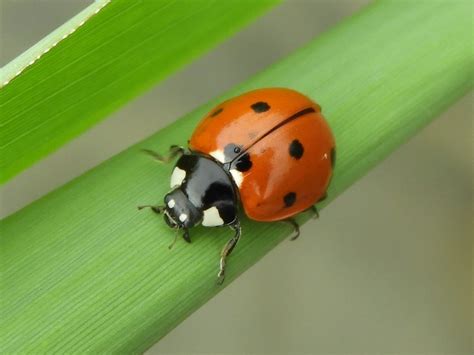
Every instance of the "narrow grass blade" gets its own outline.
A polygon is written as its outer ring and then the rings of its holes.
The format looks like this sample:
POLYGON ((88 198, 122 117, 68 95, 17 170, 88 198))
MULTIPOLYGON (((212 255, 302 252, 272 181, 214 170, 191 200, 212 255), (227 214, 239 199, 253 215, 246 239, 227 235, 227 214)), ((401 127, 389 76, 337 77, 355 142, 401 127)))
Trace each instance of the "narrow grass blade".
MULTIPOLYGON (((195 125, 217 100, 200 108, 143 142, 129 149, 6 219, 1 223, 2 319, 1 353, 44 352, 141 352, 162 337, 191 313, 223 288, 215 285, 219 252, 232 233, 224 229, 195 228, 192 232, 192 245, 180 241, 171 252, 167 248, 175 234, 154 213, 135 210, 139 204, 160 202, 167 190, 171 166, 159 166, 140 152, 140 147, 164 151, 172 144, 185 144, 195 125)), ((379 1, 286 59, 228 93, 219 100, 253 88, 275 86, 291 87, 309 95, 319 102, 336 136, 338 155, 335 174, 329 193, 329 202, 461 96, 472 89, 473 62, 470 2, 425 2, 379 1)), ((229 260, 227 283, 246 270, 291 233, 291 227, 281 224, 257 223, 244 219, 242 240, 229 260)))
POLYGON ((102 0, 93 4, 1 70, 0 79, 0 130, 0 183, 2 183, 89 128, 128 101, 220 41, 229 36, 248 22, 279 1, 277 0, 195 0, 189 1, 173 0, 134 1, 122 0, 102 0))

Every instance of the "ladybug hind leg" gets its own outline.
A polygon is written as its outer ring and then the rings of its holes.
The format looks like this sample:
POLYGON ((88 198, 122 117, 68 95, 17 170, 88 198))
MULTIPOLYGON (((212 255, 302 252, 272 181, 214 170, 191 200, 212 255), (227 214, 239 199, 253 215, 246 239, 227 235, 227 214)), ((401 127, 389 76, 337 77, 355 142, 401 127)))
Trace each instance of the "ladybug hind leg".
POLYGON ((305 211, 307 211, 311 213, 312 213, 312 218, 314 219, 318 219, 319 217, 319 212, 316 206, 312 205, 314 206, 312 206, 305 211))
MULTIPOLYGON (((300 235, 300 229, 299 225, 296 221, 296 220, 292 218, 287 219, 280 221, 289 224, 293 227, 294 231, 294 232, 293 236, 289 239, 292 241, 297 239, 300 235)), ((313 219, 318 219, 319 217, 319 212, 316 206, 313 205, 304 211, 305 212, 307 211, 312 213, 313 215, 313 219)))
POLYGON ((160 162, 161 163, 168 163, 175 158, 180 156, 183 155, 186 150, 184 147, 176 145, 171 145, 170 147, 167 155, 162 155, 155 151, 148 149, 142 149, 142 151, 150 156, 156 161, 160 162))
POLYGON ((298 223, 292 218, 290 218, 280 221, 288 224, 292 226, 294 231, 293 232, 293 236, 289 239, 292 241, 297 239, 300 235, 300 228, 298 223))
MULTIPOLYGON (((319 212, 318 208, 314 205, 312 205, 312 206, 305 210, 305 212, 311 212, 313 215, 313 219, 318 219, 319 217, 319 212)), ((325 192, 319 199, 317 202, 318 203, 323 201, 326 200, 327 196, 327 192, 325 192)))
POLYGON ((240 223, 237 219, 233 224, 230 225, 230 228, 234 230, 235 233, 233 237, 228 241, 224 247, 221 252, 220 265, 217 282, 220 286, 224 282, 225 276, 226 259, 231 253, 235 247, 239 240, 241 236, 241 228, 240 223))

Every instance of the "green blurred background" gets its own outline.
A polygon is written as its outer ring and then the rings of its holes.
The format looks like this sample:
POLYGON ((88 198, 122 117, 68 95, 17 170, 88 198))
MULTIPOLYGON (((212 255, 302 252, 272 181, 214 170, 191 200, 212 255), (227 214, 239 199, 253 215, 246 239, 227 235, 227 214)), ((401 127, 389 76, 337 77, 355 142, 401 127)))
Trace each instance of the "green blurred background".
MULTIPOLYGON (((472 353, 473 315, 472 303, 473 203, 473 152, 472 141, 473 97, 472 92, 321 212, 321 220, 305 224, 299 241, 282 243, 266 257, 180 325, 150 350, 149 354, 176 353, 278 353, 283 354, 306 353, 316 354, 337 353, 472 353)), ((333 1, 291 0, 271 11, 225 43, 219 46, 89 131, 1 187, 1 217, 10 214, 132 144, 144 138, 196 107, 282 58, 368 3, 364 0, 333 1)), ((89 4, 90 0, 1 0, 1 37, 0 66, 4 65, 89 4)), ((180 243, 177 247, 192 247, 180 243)))

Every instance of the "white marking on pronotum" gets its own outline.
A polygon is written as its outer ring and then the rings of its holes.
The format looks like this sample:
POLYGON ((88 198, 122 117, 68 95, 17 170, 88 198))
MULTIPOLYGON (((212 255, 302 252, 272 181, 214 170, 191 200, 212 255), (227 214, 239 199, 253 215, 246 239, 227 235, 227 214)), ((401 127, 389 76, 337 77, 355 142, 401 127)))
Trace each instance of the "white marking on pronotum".
POLYGON ((170 187, 173 188, 180 186, 184 180, 186 176, 186 171, 179 168, 180 167, 175 167, 171 176, 170 183, 170 187))
POLYGON ((173 208, 175 205, 175 201, 176 200, 172 199, 168 201, 168 204, 167 204, 169 208, 173 208))
POLYGON ((188 216, 186 214, 182 213, 181 215, 180 213, 179 219, 182 223, 183 222, 187 220, 188 216))
MULTIPOLYGON (((25 64, 16 64, 19 63, 15 60, 8 64, 2 69, 4 69, 10 66, 14 68, 16 66, 20 66, 20 69, 14 74, 12 76, 2 73, 1 77, 5 79, 0 85, 0 88, 2 88, 11 82, 15 78, 21 74, 25 69, 32 65, 38 60, 45 54, 47 53, 61 41, 65 39, 77 30, 77 29, 85 24, 87 20, 94 16, 113 0, 103 0, 103 3, 96 9, 92 12, 86 8, 82 13, 77 16, 83 17, 88 16, 80 22, 67 33, 59 35, 59 40, 52 43, 38 54, 33 54, 32 51, 37 52, 34 48, 36 45, 19 57, 28 56, 35 56, 25 64)), ((58 34, 55 35, 55 31, 51 34, 57 38, 58 38, 58 34)), ((99 6, 96 4, 92 5, 93 6, 99 6)))
POLYGON ((224 222, 219 213, 218 209, 216 207, 212 207, 208 209, 203 211, 203 218, 202 225, 210 227, 215 226, 220 226, 224 224, 224 222))
POLYGON ((236 185, 240 188, 244 178, 242 173, 235 169, 231 169, 230 172, 236 185))
POLYGON ((223 163, 225 163, 225 156, 223 151, 221 150, 217 150, 212 152, 211 151, 210 155, 220 162, 223 163))

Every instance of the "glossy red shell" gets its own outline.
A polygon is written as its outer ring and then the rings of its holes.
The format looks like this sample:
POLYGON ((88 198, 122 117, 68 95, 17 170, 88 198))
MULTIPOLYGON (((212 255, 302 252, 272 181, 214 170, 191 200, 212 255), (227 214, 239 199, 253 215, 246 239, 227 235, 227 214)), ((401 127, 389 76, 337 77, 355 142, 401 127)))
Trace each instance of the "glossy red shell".
POLYGON ((323 116, 319 105, 307 97, 293 90, 281 88, 271 88, 255 90, 223 102, 211 111, 200 123, 191 137, 189 146, 191 150, 215 156, 220 154, 228 144, 238 145, 249 154, 252 168, 242 173, 243 179, 239 187, 241 202, 248 217, 260 221, 273 221, 285 219, 309 208, 325 195, 332 174, 335 156, 335 142, 329 126, 323 116))

